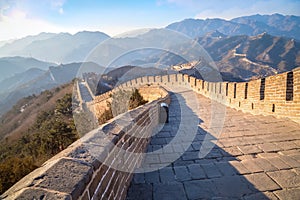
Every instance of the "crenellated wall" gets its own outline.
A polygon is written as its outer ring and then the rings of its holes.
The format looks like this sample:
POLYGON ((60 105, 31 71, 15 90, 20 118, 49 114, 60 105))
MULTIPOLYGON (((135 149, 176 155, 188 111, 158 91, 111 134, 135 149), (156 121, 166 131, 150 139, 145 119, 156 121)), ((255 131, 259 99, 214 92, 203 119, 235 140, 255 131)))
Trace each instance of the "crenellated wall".
MULTIPOLYGON (((141 93, 152 102, 116 117, 107 123, 88 133, 82 138, 48 161, 44 165, 25 177, 6 192, 0 198, 8 199, 96 199, 125 199, 127 190, 132 177, 132 171, 140 164, 142 157, 135 154, 144 152, 149 141, 153 128, 158 125, 158 111, 160 102, 169 102, 169 95, 162 87, 181 85, 191 89, 198 93, 235 109, 255 114, 272 115, 279 117, 286 117, 300 124, 300 67, 292 71, 265 78, 242 83, 226 82, 208 82, 196 79, 187 75, 178 74, 159 76, 151 76, 134 79, 120 85, 113 90, 139 88, 141 93), (121 160, 118 153, 122 153, 120 148, 129 153, 126 160, 121 160), (117 170, 124 166, 131 166, 131 170, 117 170)), ((102 109, 98 106, 110 97, 111 91, 95 98, 89 105, 96 109, 102 109)))
POLYGON ((164 86, 179 85, 186 86, 193 89, 197 93, 219 102, 229 107, 256 115, 260 114, 265 115, 272 115, 278 117, 288 118, 300 124, 300 68, 297 68, 292 71, 260 79, 247 82, 210 82, 199 80, 187 75, 180 74, 176 74, 160 76, 151 76, 138 78, 119 85, 119 88, 138 88, 146 84, 158 85, 164 87, 164 86))
POLYGON ((127 85, 123 85, 101 95, 95 97, 93 101, 89 103, 87 103, 88 108, 93 111, 97 118, 99 118, 104 111, 108 108, 107 104, 112 102, 112 95, 119 90, 131 90, 135 88, 137 88, 144 99, 145 100, 149 102, 168 96, 168 92, 162 87, 161 86, 149 85, 146 84, 146 81, 143 81, 141 86, 135 87, 136 84, 130 85, 130 81, 127 85))

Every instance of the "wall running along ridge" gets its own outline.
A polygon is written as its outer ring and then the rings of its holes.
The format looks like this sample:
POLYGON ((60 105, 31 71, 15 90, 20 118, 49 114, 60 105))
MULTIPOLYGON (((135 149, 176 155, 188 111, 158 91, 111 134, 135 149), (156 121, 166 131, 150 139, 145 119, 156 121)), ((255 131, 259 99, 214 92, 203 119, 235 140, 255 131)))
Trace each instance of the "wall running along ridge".
POLYGON ((187 75, 179 74, 175 74, 160 76, 151 76, 138 78, 127 82, 120 85, 119 88, 138 88, 146 84, 149 84, 162 86, 169 86, 178 85, 190 87, 193 91, 232 108, 256 115, 272 115, 281 118, 288 118, 300 124, 300 67, 292 71, 268 77, 247 82, 209 82, 197 79, 187 75))
MULTIPOLYGON (((177 74, 161 76, 151 76, 138 78, 122 84, 112 91, 136 88, 140 88, 146 85, 155 85, 150 87, 141 89, 149 99, 160 98, 126 113, 120 115, 96 129, 88 133, 81 139, 72 144, 65 150, 46 162, 43 166, 37 169, 25 177, 2 195, 1 198, 8 199, 39 199, 42 197, 48 199, 125 199, 127 190, 132 178, 132 173, 119 171, 104 164, 99 161, 105 159, 109 163, 117 165, 124 166, 124 162, 134 168, 140 165, 142 158, 134 155, 133 152, 145 152, 151 134, 154 127, 158 126, 158 114, 159 104, 163 102, 169 102, 169 96, 165 90, 161 87, 179 85, 192 88, 195 92, 235 109, 254 114, 272 115, 278 117, 286 117, 300 124, 300 68, 297 68, 292 71, 265 78, 242 83, 226 82, 208 82, 196 79, 187 75, 177 74), (120 161, 116 155, 118 150, 116 147, 122 148, 128 152, 132 152, 128 159, 120 161), (116 123, 116 120, 127 122, 122 125, 122 123, 116 123), (158 94, 151 96, 155 89, 158 94), (91 152, 98 152, 92 155, 91 152)), ((88 107, 97 109, 97 106, 109 99, 111 92, 95 97, 92 103, 88 103, 88 107)))

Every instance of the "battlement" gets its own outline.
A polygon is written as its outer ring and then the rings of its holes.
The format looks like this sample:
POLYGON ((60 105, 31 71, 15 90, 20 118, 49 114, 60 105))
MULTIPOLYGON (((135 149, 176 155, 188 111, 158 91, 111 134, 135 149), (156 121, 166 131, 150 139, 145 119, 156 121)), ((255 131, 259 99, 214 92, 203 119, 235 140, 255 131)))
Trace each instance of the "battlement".
POLYGON ((111 103, 112 101, 112 95, 120 90, 125 90, 129 91, 135 88, 137 88, 144 99, 145 100, 149 102, 159 99, 164 98, 168 96, 168 92, 162 87, 157 85, 144 85, 137 87, 131 86, 133 87, 117 87, 112 90, 100 95, 95 97, 93 101, 87 104, 88 108, 95 114, 98 119, 101 115, 108 107, 107 102, 111 103))
POLYGON ((108 100, 111 93, 119 89, 124 90, 139 88, 143 96, 152 102, 120 115, 96 129, 88 133, 82 138, 48 161, 44 165, 25 177, 0 197, 7 199, 29 199, 42 197, 52 199, 125 199, 128 187, 132 178, 132 172, 140 163, 142 158, 134 153, 144 152, 147 146, 154 127, 158 126, 158 103, 169 101, 169 94, 161 88, 171 86, 184 86, 198 93, 235 109, 254 114, 271 115, 282 118, 286 117, 300 124, 300 67, 292 71, 265 78, 242 83, 228 82, 210 82, 199 80, 187 75, 178 74, 142 77, 120 84, 112 91, 95 98, 89 105, 97 109, 102 109, 98 105, 108 100), (123 160, 116 159, 120 149, 129 152, 127 159, 123 160), (123 166, 131 166, 131 170, 117 170, 123 166))
POLYGON ((297 68, 292 71, 260 79, 247 82, 209 82, 202 80, 200 80, 190 76, 182 74, 175 74, 160 76, 150 76, 137 78, 124 83, 118 86, 118 88, 138 88, 146 84, 158 85, 164 87, 178 85, 185 86, 193 89, 193 91, 225 105, 229 107, 256 115, 262 114, 263 115, 271 115, 282 118, 289 118, 294 121, 300 123, 300 68, 297 68))

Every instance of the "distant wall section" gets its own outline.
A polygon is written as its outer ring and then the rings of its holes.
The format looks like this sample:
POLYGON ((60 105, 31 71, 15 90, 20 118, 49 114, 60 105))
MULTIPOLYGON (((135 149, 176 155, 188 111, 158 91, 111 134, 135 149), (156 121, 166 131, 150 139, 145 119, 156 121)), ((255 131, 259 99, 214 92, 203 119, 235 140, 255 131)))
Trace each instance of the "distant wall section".
POLYGON ((247 82, 209 82, 202 80, 200 80, 190 76, 181 74, 176 74, 160 76, 149 76, 137 78, 129 81, 118 86, 118 88, 139 88, 145 85, 170 86, 178 85, 185 86, 192 88, 195 92, 221 103, 229 107, 256 115, 262 114, 263 115, 270 115, 282 118, 288 118, 300 124, 300 68, 297 68, 292 71, 268 77, 247 82))

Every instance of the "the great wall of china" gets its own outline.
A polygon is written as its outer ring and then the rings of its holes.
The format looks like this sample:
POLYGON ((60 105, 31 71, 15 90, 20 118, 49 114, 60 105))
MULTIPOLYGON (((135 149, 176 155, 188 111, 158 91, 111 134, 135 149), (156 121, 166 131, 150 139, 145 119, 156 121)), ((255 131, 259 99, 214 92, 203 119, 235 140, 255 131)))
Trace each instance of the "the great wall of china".
MULTIPOLYGON (((150 76, 137 78, 121 84, 115 89, 100 96, 96 96, 92 104, 95 108, 95 112, 97 113, 97 106, 101 105, 115 90, 123 89, 140 88, 146 85, 156 85, 160 86, 177 85, 181 85, 186 86, 192 89, 197 93, 198 93, 232 108, 253 114, 272 115, 278 117, 287 117, 296 122, 300 123, 300 68, 297 68, 292 71, 248 82, 234 83, 236 82, 209 82, 197 79, 191 76, 180 74, 175 74, 160 76, 150 76)), ((147 93, 144 89, 140 92, 145 96, 150 93, 153 94, 152 90, 147 93)))
MULTIPOLYGON (((129 185, 132 178, 132 173, 119 171, 109 166, 123 166, 127 164, 133 169, 138 166, 142 159, 141 157, 136 157, 134 153, 139 152, 144 152, 149 140, 147 136, 151 135, 153 128, 158 125, 158 105, 162 102, 168 101, 169 97, 163 88, 154 89, 161 92, 157 97, 158 99, 138 108, 118 116, 95 130, 88 133, 81 139, 71 145, 65 150, 48 161, 42 166, 24 178, 2 195, 3 198, 10 199, 21 199, 46 197, 52 199, 124 199, 129 185), (120 161, 117 156, 119 148, 115 147, 119 147, 127 151, 131 152, 128 159, 120 161), (100 162, 98 158, 106 159, 111 165, 106 165, 100 162), (127 123, 116 123, 117 120, 127 123), (104 133, 105 137, 101 137, 104 133)), ((254 114, 272 115, 278 117, 286 117, 300 124, 300 68, 297 68, 292 71, 261 79, 243 83, 225 82, 215 83, 196 79, 187 75, 178 74, 171 75, 142 77, 129 81, 118 86, 115 90, 122 89, 139 88, 146 85, 157 85, 162 87, 170 85, 179 85, 187 87, 198 93, 235 109, 254 114)), ((104 103, 109 97, 110 92, 94 98, 96 99, 88 106, 93 106, 97 111, 97 106, 103 107, 104 103)))

